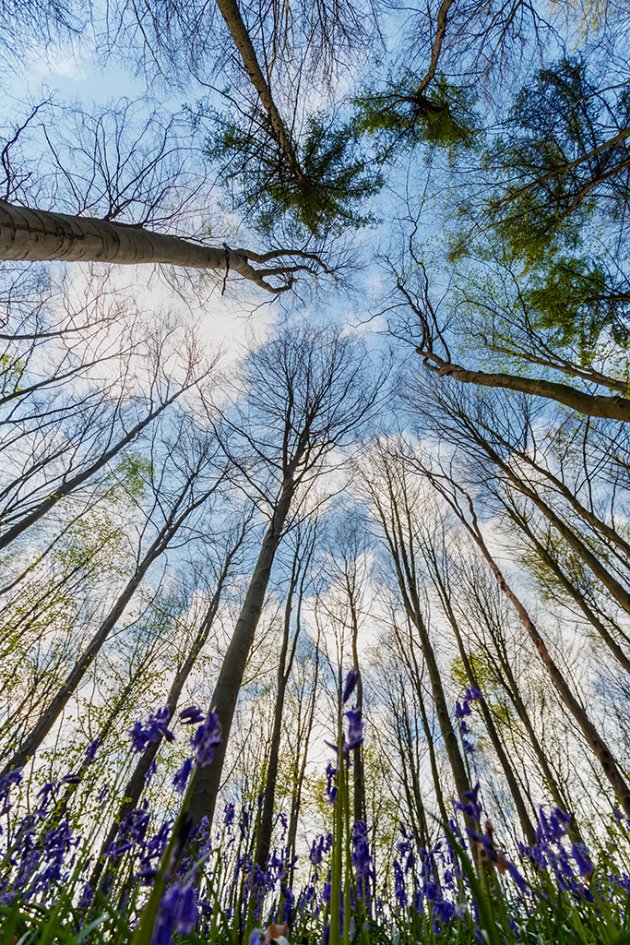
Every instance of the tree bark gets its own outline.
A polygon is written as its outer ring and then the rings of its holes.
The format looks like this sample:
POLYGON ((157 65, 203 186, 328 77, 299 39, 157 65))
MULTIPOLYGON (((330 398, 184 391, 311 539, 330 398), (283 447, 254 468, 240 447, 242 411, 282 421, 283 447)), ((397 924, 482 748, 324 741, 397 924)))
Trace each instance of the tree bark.
POLYGON ((512 604, 525 630, 532 641, 547 672, 561 699, 575 720, 599 763, 605 776, 615 791, 627 816, 630 817, 630 789, 610 750, 583 708, 574 695, 559 668, 553 659, 542 637, 521 601, 511 588, 489 550, 479 528, 471 497, 459 487, 458 491, 465 495, 469 507, 472 523, 468 521, 454 501, 448 497, 443 490, 438 490, 443 494, 462 522, 468 532, 476 543, 489 566, 501 590, 512 604))
POLYGON ((217 6, 240 55, 246 72, 267 114, 277 142, 287 159, 292 172, 300 181, 305 177, 295 152, 294 147, 283 121, 276 106, 267 80, 262 71, 253 45, 236 0, 216 0, 217 6))
POLYGON ((489 373, 467 369, 457 364, 446 361, 433 352, 417 348, 417 353, 421 356, 426 367, 441 377, 450 377, 459 382, 494 388, 504 388, 546 398, 564 404, 577 412, 593 416, 630 422, 630 400, 617 396, 590 395, 568 385, 555 382, 499 373, 489 373))
POLYGON ((179 501, 176 505, 165 525, 137 567, 134 573, 87 647, 76 660, 73 667, 53 698, 0 773, 0 778, 16 768, 21 768, 37 750, 61 715, 73 693, 82 680, 133 596, 151 565, 167 547, 170 542, 190 513, 207 498, 208 494, 192 503, 176 517, 179 501))
POLYGON ((229 246, 214 247, 149 230, 143 227, 111 222, 91 217, 77 216, 19 206, 0 200, 0 260, 58 261, 75 262, 100 262, 120 265, 161 264, 204 270, 233 271, 262 288, 276 294, 288 287, 288 283, 276 287, 267 281, 266 275, 281 275, 292 270, 281 266, 272 270, 256 269, 249 262, 264 263, 273 258, 291 253, 258 254, 241 248, 232 250, 229 246))
POLYGON ((284 526, 289 512, 294 490, 293 474, 290 470, 285 476, 272 518, 263 540, 253 574, 223 662, 215 688, 212 701, 222 725, 222 741, 215 751, 212 764, 195 770, 189 813, 193 825, 199 824, 205 816, 212 823, 218 792, 220 787, 227 746, 243 676, 260 617, 275 555, 281 539, 284 526))
POLYGON ((558 561, 535 535, 523 516, 503 502, 507 514, 517 527, 521 529, 531 542, 538 556, 556 578, 566 593, 580 609, 588 621, 602 639, 614 657, 625 670, 630 674, 630 658, 605 625, 590 607, 582 595, 562 569, 558 561))
MULTIPOLYGON (((207 640, 219 607, 220 600, 233 559, 243 540, 244 532, 241 532, 235 545, 228 551, 213 595, 186 659, 176 673, 171 685, 166 702, 172 720, 176 712, 183 689, 201 651, 207 640)), ((105 865, 105 852, 116 837, 121 822, 126 815, 137 807, 146 783, 147 775, 163 741, 163 735, 159 733, 157 740, 151 743, 139 757, 134 770, 126 786, 121 804, 102 845, 100 854, 90 879, 91 887, 95 888, 100 879, 105 865)))

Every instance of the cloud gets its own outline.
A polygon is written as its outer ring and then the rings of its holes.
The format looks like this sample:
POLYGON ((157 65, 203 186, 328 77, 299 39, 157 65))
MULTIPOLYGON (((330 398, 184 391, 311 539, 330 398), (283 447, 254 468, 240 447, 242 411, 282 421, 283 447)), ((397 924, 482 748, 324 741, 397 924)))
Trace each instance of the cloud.
POLYGON ((40 49, 40 55, 33 57, 33 74, 48 79, 56 78, 78 82, 83 81, 87 78, 84 55, 77 49, 65 44, 61 46, 55 46, 40 49))

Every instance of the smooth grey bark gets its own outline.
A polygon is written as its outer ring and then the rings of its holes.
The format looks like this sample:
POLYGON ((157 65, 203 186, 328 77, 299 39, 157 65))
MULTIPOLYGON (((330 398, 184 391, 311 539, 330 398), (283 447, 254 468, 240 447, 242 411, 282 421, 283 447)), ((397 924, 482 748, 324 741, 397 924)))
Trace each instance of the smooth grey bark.
POLYGON ((453 727, 440 672, 428 628, 423 615, 419 597, 412 536, 413 522, 413 511, 409 505, 405 481, 395 483, 395 473, 389 460, 382 454, 384 462, 383 475, 384 481, 373 486, 367 484, 374 506, 378 515, 394 569, 405 612, 410 622, 417 630, 424 659, 427 669, 438 722, 453 776, 457 793, 460 798, 472 788, 459 747, 457 736, 453 727), (386 491, 388 505, 386 509, 379 495, 380 487, 386 491), (406 538, 406 528, 409 533, 406 538))
MULTIPOLYGON (((493 656, 488 649, 485 654, 490 658, 495 680, 507 695, 524 729, 537 761, 545 785, 554 803, 561 809, 572 815, 572 807, 568 799, 563 793, 552 770, 546 753, 534 728, 533 723, 521 692, 510 661, 506 653, 504 641, 497 636, 497 630, 492 616, 487 609, 477 587, 467 583, 467 593, 472 594, 482 621, 488 629, 494 645, 495 652, 493 656)), ((576 842, 582 842, 574 822, 569 830, 576 842)), ((478 616, 473 612, 471 619, 476 622, 478 616)))
POLYGON ((212 824, 234 714, 248 659, 262 610, 273 563, 290 509, 295 486, 293 466, 285 474, 271 520, 264 536, 249 586, 215 685, 212 701, 222 726, 222 742, 215 750, 212 764, 195 770, 193 777, 193 786, 188 814, 192 825, 198 825, 205 816, 212 824))
POLYGON ((460 365, 443 359, 429 349, 416 348, 417 352, 422 358, 426 368, 441 377, 449 377, 461 383, 471 383, 479 386, 508 389, 553 400, 563 404, 580 413, 592 416, 630 422, 630 400, 619 396, 590 395, 568 385, 537 378, 530 378, 502 373, 490 373, 467 369, 460 365))
MULTIPOLYGON (((443 784, 439 769, 433 733, 425 704, 422 683, 422 677, 411 635, 407 647, 396 626, 395 631, 401 653, 406 655, 406 660, 410 673, 411 680, 420 714, 421 723, 426 741, 433 784, 440 816, 443 824, 448 824, 449 816, 444 799, 443 784)), ((408 624, 413 625, 411 619, 408 624)))
POLYGON ((269 119, 276 141, 286 157, 292 172, 299 180, 303 180, 305 176, 297 157, 293 144, 273 98, 269 84, 261 68, 253 45, 236 0, 216 0, 217 6, 235 44, 249 78, 269 119))
POLYGON ((273 829, 273 819, 275 803, 275 791, 278 771, 286 688, 292 668, 301 627, 301 605, 304 592, 305 571, 309 566, 313 548, 301 560, 299 544, 293 559, 291 579, 284 610, 283 633, 276 680, 276 695, 272 731, 265 777, 262 808, 259 823, 254 860, 264 871, 269 855, 273 829), (294 597, 297 590, 298 596, 296 629, 291 641, 291 621, 294 597))
POLYGON ((308 264, 267 266, 270 261, 292 256, 305 260, 318 261, 315 255, 287 250, 258 253, 241 248, 208 246, 178 237, 158 233, 142 227, 111 222, 92 217, 71 215, 18 206, 0 200, 0 260, 99 262, 121 265, 160 264, 204 270, 233 271, 266 291, 276 294, 290 288, 293 273, 299 269, 309 269, 308 264), (277 285, 269 282, 267 278, 277 276, 282 280, 277 285))
POLYGON ((310 743, 313 727, 319 676, 320 664, 319 635, 315 651, 313 680, 311 694, 307 708, 303 728, 299 717, 296 735, 298 749, 293 768, 293 778, 291 802, 287 835, 286 852, 287 887, 291 890, 294 886, 296 855, 297 830, 302 806, 302 793, 305 777, 310 743))

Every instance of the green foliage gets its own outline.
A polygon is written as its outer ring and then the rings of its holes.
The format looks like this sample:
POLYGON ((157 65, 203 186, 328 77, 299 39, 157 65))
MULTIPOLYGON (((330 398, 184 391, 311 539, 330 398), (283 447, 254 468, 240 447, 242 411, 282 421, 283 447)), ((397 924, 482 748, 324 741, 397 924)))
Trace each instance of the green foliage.
POLYGON ((531 312, 534 327, 540 329, 556 329, 559 345, 575 344, 584 365, 592 363, 602 332, 609 331, 612 339, 618 346, 627 347, 630 340, 629 315, 630 294, 625 296, 609 286, 607 276, 601 265, 576 257, 559 256, 553 259, 548 266, 538 268, 523 294, 523 298, 531 312))
POLYGON ((627 128, 630 122, 630 94, 626 88, 609 102, 588 75, 584 60, 576 57, 562 60, 553 68, 541 69, 534 82, 518 93, 501 134, 485 154, 485 166, 499 181, 498 194, 489 202, 489 216, 498 233, 514 254, 532 262, 538 261, 545 252, 576 248, 581 241, 583 227, 593 216, 600 194, 606 194, 606 207, 614 213, 627 205, 627 189, 615 187, 615 168, 622 170, 630 155, 626 139, 607 147, 619 129, 627 128))
POLYGON ((383 182, 380 172, 374 168, 368 158, 358 152, 358 133, 353 123, 327 122, 321 114, 307 120, 305 131, 298 142, 292 142, 299 169, 294 166, 276 138, 266 115, 258 107, 244 120, 236 121, 213 109, 201 111, 213 128, 213 137, 206 142, 205 151, 210 161, 218 165, 221 178, 232 191, 237 202, 255 213, 258 227, 266 234, 278 229, 283 220, 290 233, 298 238, 311 234, 319 238, 371 222, 371 217, 360 213, 360 203, 379 190, 383 182))
POLYGON ((147 485, 152 469, 150 462, 139 454, 128 451, 118 458, 113 471, 113 476, 121 492, 131 499, 140 500, 145 494, 147 485))
POLYGON ((360 132, 379 136, 386 142, 386 151, 391 152, 399 145, 412 147, 422 143, 444 149, 453 157, 464 148, 473 147, 479 135, 474 107, 475 97, 467 90, 451 82, 443 76, 438 76, 430 85, 428 91, 420 93, 413 87, 417 85, 417 75, 407 72, 399 79, 391 82, 390 88, 384 93, 369 88, 354 101, 357 112, 355 123, 360 132))

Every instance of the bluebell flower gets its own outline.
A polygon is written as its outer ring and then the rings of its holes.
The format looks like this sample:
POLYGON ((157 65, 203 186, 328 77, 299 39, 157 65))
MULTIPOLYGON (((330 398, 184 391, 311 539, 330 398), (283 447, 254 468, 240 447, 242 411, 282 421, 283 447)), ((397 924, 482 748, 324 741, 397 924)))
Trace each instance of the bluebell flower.
POLYGON ((174 933, 188 934, 194 930, 199 919, 196 891, 189 885, 182 885, 176 882, 166 890, 160 903, 152 945, 170 945, 174 933))
POLYGON ((159 709, 155 714, 150 715, 145 722, 137 721, 129 732, 130 737, 133 749, 141 754, 149 744, 157 743, 163 738, 171 742, 174 738, 173 734, 168 728, 167 724, 170 717, 170 709, 167 707, 159 709))
POLYGON ((348 721, 348 739, 344 747, 344 752, 346 753, 357 748, 362 744, 364 737, 363 724, 361 720, 361 708, 356 708, 349 710, 344 713, 348 721))
POLYGON ((185 790, 193 765, 192 758, 188 757, 183 763, 176 773, 173 779, 173 785, 178 793, 183 794, 185 790))
POLYGON ((342 694, 342 703, 346 704, 350 698, 355 688, 360 676, 359 670, 353 667, 349 672, 346 678, 342 694))
POLYGON ((335 777, 337 773, 337 768, 335 767, 329 762, 326 768, 326 795, 327 799, 330 803, 334 803, 337 793, 337 788, 334 782, 335 777))
POLYGON ((577 866, 580 876, 584 879, 589 879, 595 869, 590 859, 588 849, 585 844, 579 844, 573 844, 571 848, 571 852, 577 866))
POLYGON ((194 751, 194 762, 197 767, 204 767, 208 765, 212 762, 215 748, 221 743, 222 737, 222 730, 220 721, 217 713, 211 710, 207 714, 203 723, 197 729, 190 741, 191 746, 194 751))
POLYGON ((464 792, 462 801, 454 801, 454 805, 455 809, 460 811, 466 816, 475 820, 479 820, 482 811, 482 807, 478 800, 478 795, 480 788, 479 782, 470 791, 464 792))
POLYGON ((189 725, 198 724, 204 721, 205 717, 203 710, 196 705, 192 705, 181 711, 179 715, 179 720, 181 724, 189 725))

